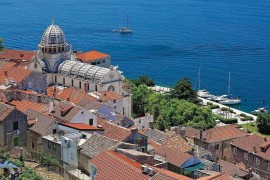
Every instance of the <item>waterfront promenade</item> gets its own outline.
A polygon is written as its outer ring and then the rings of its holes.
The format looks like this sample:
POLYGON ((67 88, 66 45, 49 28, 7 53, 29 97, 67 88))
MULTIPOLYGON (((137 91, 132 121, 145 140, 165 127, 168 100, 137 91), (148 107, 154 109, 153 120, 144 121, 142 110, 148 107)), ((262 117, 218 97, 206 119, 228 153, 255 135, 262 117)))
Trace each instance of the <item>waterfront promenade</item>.
POLYGON ((214 104, 214 105, 218 105, 220 107, 217 109, 213 109, 212 111, 213 113, 224 117, 231 118, 236 118, 238 119, 238 123, 236 124, 243 124, 252 122, 256 121, 257 118, 258 117, 249 113, 247 113, 237 109, 229 107, 230 106, 223 105, 219 103, 215 102, 199 97, 198 98, 202 100, 204 105, 207 105, 207 102, 210 102, 214 104), (253 117, 253 121, 242 121, 241 118, 240 114, 242 113, 245 114, 248 116, 249 116, 253 117), (222 107, 228 108, 234 111, 236 113, 232 113, 228 112, 228 115, 226 111, 226 113, 221 110, 222 107))
MULTIPOLYGON (((198 98, 202 100, 203 105, 207 106, 207 102, 210 102, 214 104, 219 106, 220 107, 216 109, 212 109, 212 111, 213 113, 221 116, 225 118, 235 118, 239 121, 238 122, 237 124, 241 124, 250 123, 256 121, 257 117, 257 116, 245 112, 234 108, 228 107, 230 106, 223 105, 219 103, 215 102, 199 97, 198 98), (245 115, 253 117, 253 120, 251 121, 242 121, 241 118, 240 114, 247 114, 245 115), (231 110, 233 110, 234 113, 231 113, 227 111, 226 112, 221 110, 223 107, 227 108, 231 110)), ((155 92, 158 92, 164 94, 164 93, 168 93, 170 92, 170 88, 161 86, 154 86, 149 88, 155 92)))

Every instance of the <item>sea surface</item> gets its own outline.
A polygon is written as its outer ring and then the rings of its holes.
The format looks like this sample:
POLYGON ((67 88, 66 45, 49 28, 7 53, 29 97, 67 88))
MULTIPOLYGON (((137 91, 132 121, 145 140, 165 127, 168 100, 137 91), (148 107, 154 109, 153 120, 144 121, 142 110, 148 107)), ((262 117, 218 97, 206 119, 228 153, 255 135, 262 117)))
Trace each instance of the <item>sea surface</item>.
POLYGON ((155 80, 158 85, 171 86, 183 77, 189 77, 195 87, 200 65, 201 67, 201 87, 217 95, 227 94, 229 71, 231 75, 231 93, 235 96, 241 96, 242 104, 238 108, 247 112, 270 104, 270 0, 264 0, 257 1, 251 0, 135 0, 128 1, 124 0, 55 0, 51 1, 45 0, 0 0, 0 37, 4 37, 4 45, 8 48, 13 49, 36 50, 43 32, 51 23, 51 19, 55 18, 55 23, 61 27, 65 33, 68 43, 73 45, 73 49, 82 51, 97 50, 111 55, 113 64, 118 66, 127 78, 135 78, 141 75, 146 75, 155 80), (111 32, 126 23, 127 14, 134 33, 129 35, 122 35, 111 32))

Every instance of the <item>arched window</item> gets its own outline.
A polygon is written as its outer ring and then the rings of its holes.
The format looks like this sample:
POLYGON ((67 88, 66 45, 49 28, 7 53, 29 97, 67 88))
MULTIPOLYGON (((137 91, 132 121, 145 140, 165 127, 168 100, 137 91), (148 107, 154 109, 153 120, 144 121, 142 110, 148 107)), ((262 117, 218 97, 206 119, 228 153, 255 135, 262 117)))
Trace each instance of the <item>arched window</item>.
POLYGON ((81 90, 81 80, 79 83, 79 87, 81 90))
POLYGON ((65 78, 63 78, 63 83, 65 86, 65 78))
POLYGON ((72 88, 74 86, 74 82, 72 78, 71 84, 72 88))
POLYGON ((108 91, 114 91, 114 89, 115 91, 114 86, 113 87, 112 85, 108 87, 108 91))
POLYGON ((57 76, 55 76, 55 82, 57 82, 57 76))

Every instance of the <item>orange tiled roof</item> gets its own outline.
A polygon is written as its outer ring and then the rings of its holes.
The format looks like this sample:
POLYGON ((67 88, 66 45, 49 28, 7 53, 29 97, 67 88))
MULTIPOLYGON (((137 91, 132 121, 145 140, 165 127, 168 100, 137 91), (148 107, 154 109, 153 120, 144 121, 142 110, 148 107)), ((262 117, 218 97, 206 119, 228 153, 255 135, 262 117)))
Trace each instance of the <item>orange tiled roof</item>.
POLYGON ((119 126, 107 121, 104 119, 100 117, 97 118, 97 123, 98 125, 102 125, 102 128, 105 130, 103 135, 107 137, 115 140, 122 141, 126 140, 132 133, 131 130, 123 127, 119 126))
POLYGON ((104 131, 104 129, 93 126, 87 124, 81 123, 63 123, 62 125, 70 127, 75 129, 89 131, 104 131))
POLYGON ((159 172, 159 173, 152 177, 151 179, 156 180, 192 180, 192 178, 179 174, 177 174, 171 171, 167 170, 161 168, 153 167, 155 170, 159 172))
POLYGON ((86 99, 92 101, 96 101, 96 99, 90 95, 86 93, 82 90, 74 87, 64 88, 62 91, 61 89, 56 87, 56 88, 53 86, 51 86, 47 88, 47 92, 48 96, 53 96, 53 95, 55 91, 55 97, 62 100, 69 101, 75 104, 79 104, 80 101, 84 99, 86 99))
POLYGON ((103 59, 109 57, 109 55, 96 51, 90 51, 88 52, 80 53, 76 54, 77 58, 83 62, 89 62, 91 61, 103 59))
POLYGON ((233 140, 231 144, 250 153, 254 153, 258 156, 264 159, 270 160, 270 147, 266 148, 265 147, 265 151, 262 151, 261 146, 265 146, 265 143, 269 142, 270 139, 267 139, 261 136, 255 134, 253 135, 252 135, 233 140), (256 150, 256 152, 253 151, 256 150))
POLYGON ((149 179, 149 176, 146 175, 141 172, 141 164, 138 163, 126 157, 115 152, 106 150, 102 152, 92 159, 91 162, 92 163, 98 168, 98 170, 96 178, 98 180, 111 179, 118 180, 143 179, 149 179))
POLYGON ((3 121, 14 109, 14 107, 3 103, 0 103, 0 121, 3 121))
POLYGON ((18 101, 13 100, 12 102, 11 100, 11 104, 15 105, 18 110, 24 112, 29 109, 33 109, 33 110, 41 112, 45 112, 48 108, 49 107, 45 104, 34 102, 26 100, 18 101))
POLYGON ((184 152, 177 148, 173 148, 166 145, 162 145, 160 148, 155 151, 156 154, 160 156, 165 157, 166 161, 167 161, 179 167, 192 157, 193 156, 188 153, 184 152))
POLYGON ((111 100, 115 100, 123 98, 121 95, 112 91, 97 91, 99 92, 94 92, 95 95, 100 95, 100 100, 103 101, 111 100))
POLYGON ((187 152, 192 150, 192 148, 184 138, 180 135, 170 131, 166 133, 166 139, 164 143, 166 146, 179 149, 184 152, 187 152))
POLYGON ((22 60, 31 61, 35 54, 36 53, 32 51, 18 50, 14 50, 4 49, 0 55, 0 59, 5 59, 18 60, 22 60))
POLYGON ((8 81, 10 77, 11 78, 16 82, 14 83, 19 83, 23 80, 28 76, 30 75, 32 71, 25 69, 14 67, 6 67, 1 69, 0 70, 0 83, 3 84, 4 84, 4 83, 7 78, 8 81))
POLYGON ((224 173, 218 173, 220 174, 210 175, 212 176, 207 176, 199 178, 197 179, 200 180, 231 180, 232 179, 228 174, 224 173))
POLYGON ((238 138, 243 137, 247 134, 246 133, 232 125, 225 125, 227 126, 215 127, 217 128, 212 128, 204 132, 205 134, 205 138, 204 136, 203 140, 209 143, 217 142, 222 141, 238 138))

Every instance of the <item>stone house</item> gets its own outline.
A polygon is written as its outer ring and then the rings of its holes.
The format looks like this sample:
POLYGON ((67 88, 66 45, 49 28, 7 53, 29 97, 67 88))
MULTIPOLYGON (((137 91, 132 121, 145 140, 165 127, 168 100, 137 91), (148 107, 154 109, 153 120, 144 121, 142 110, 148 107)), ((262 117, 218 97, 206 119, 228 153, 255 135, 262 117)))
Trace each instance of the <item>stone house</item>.
POLYGON ((148 137, 143 134, 140 132, 139 132, 137 128, 134 128, 130 129, 119 126, 113 123, 109 122, 102 118, 98 117, 98 125, 101 125, 104 130, 105 130, 103 135, 109 138, 123 142, 124 142, 136 145, 138 151, 147 152, 148 137))
POLYGON ((27 116, 23 113, 18 110, 13 106, 8 105, 6 104, 0 103, 0 145, 5 146, 26 146, 27 142, 27 116))
POLYGON ((30 152, 34 152, 38 151, 42 149, 42 136, 45 136, 50 134, 54 134, 56 133, 57 123, 56 119, 50 116, 44 114, 40 112, 30 109, 28 109, 25 113, 28 117, 28 121, 32 120, 36 122, 33 123, 33 126, 29 128, 28 137, 27 148, 30 152))
POLYGON ((57 134, 53 134, 47 135, 42 137, 42 147, 44 151, 45 152, 51 155, 55 158, 60 161, 62 157, 61 154, 61 135, 60 135, 56 133, 57 134))
POLYGON ((233 140, 231 144, 232 150, 231 148, 233 161, 237 163, 241 163, 242 162, 247 168, 251 168, 252 171, 258 174, 259 174, 262 179, 270 179, 270 139, 257 135, 253 134, 255 135, 248 135, 245 137, 241 137, 243 138, 233 140))
POLYGON ((133 119, 134 124, 138 130, 144 129, 144 128, 146 129, 153 128, 153 121, 154 123, 153 115, 151 115, 148 113, 146 113, 145 116, 133 119))
POLYGON ((231 162, 232 160, 231 148, 230 144, 232 140, 243 137, 245 137, 246 133, 232 125, 226 125, 224 126, 212 128, 208 130, 201 133, 201 138, 197 139, 198 135, 194 135, 194 144, 199 146, 210 151, 212 154, 212 158, 217 161, 219 160, 223 160, 231 162))

